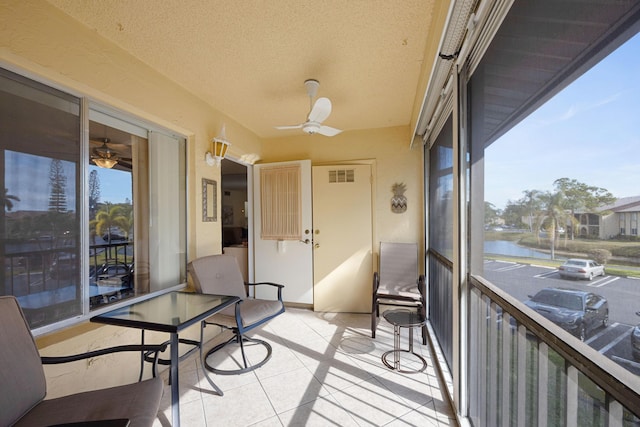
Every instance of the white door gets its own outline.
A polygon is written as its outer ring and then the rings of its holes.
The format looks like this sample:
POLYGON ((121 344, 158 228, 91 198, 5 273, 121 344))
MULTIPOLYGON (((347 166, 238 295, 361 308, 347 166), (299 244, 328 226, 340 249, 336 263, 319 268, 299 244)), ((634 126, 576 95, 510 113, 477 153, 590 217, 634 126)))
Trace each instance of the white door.
POLYGON ((314 311, 366 313, 371 311, 372 277, 373 272, 372 249, 372 209, 371 198, 372 178, 370 165, 313 166, 314 273, 314 311))
MULTIPOLYGON (((254 165, 253 182, 253 207, 254 225, 253 229, 254 277, 254 282, 261 282, 265 281, 284 284, 283 297, 285 302, 313 305, 313 259, 311 239, 312 221, 311 175, 311 160, 297 161, 254 165), (266 169, 296 165, 300 166, 300 205, 301 211, 300 238, 294 240, 262 239, 262 228, 261 171, 266 169), (308 237, 309 243, 303 243, 308 237)), ((256 297, 273 298, 273 289, 257 286, 256 291, 256 297)))

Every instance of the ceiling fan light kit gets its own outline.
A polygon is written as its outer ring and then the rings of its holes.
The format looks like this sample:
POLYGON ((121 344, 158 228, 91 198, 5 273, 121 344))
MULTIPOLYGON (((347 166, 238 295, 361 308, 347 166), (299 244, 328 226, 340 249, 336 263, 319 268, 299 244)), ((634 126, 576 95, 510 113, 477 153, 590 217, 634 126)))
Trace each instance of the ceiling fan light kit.
POLYGON ((94 163, 98 166, 102 168, 110 169, 117 164, 117 160, 111 159, 94 159, 94 163))
POLYGON ((309 135, 318 134, 326 136, 334 136, 342 132, 341 130, 327 126, 321 123, 327 119, 331 112, 332 108, 331 101, 325 97, 318 98, 314 104, 313 99, 316 97, 319 86, 319 82, 314 79, 307 79, 304 83, 308 95, 310 99, 311 108, 306 122, 297 125, 287 126, 278 126, 275 128, 280 130, 297 129, 301 129, 309 135))
POLYGON ((103 138, 103 146, 93 149, 94 156, 91 160, 99 167, 109 169, 113 168, 118 162, 118 157, 115 151, 114 151, 107 146, 107 144, 110 140, 107 138, 103 138))

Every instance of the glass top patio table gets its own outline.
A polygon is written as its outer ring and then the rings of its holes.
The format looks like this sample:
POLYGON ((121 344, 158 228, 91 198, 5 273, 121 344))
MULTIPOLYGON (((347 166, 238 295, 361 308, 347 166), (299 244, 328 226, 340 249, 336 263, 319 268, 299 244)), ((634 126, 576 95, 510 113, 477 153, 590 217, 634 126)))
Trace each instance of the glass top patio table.
POLYGON ((145 300, 92 317, 91 322, 173 333, 178 332, 212 315, 239 300, 237 296, 216 295, 174 291, 145 300))
MULTIPOLYGON (((91 318, 91 322, 105 324, 141 329, 144 335, 144 329, 170 333, 170 375, 172 418, 172 427, 180 427, 179 400, 179 387, 178 366, 180 359, 178 352, 179 332, 203 320, 240 300, 237 296, 229 296, 173 291, 103 313, 91 318)), ((202 342, 196 342, 197 347, 201 349, 202 342)), ((220 389, 216 387, 220 393, 220 389)))

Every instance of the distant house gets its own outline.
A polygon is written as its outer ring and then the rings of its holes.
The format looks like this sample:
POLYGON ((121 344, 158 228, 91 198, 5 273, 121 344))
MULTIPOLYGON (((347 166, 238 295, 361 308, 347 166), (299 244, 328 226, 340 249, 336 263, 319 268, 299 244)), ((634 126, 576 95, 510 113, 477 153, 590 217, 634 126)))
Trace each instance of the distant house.
POLYGON ((580 223, 578 234, 581 236, 596 236, 602 239, 608 239, 620 236, 638 236, 638 218, 640 211, 640 196, 618 198, 613 204, 605 206, 600 209, 601 214, 587 213, 576 213, 576 217, 580 223))

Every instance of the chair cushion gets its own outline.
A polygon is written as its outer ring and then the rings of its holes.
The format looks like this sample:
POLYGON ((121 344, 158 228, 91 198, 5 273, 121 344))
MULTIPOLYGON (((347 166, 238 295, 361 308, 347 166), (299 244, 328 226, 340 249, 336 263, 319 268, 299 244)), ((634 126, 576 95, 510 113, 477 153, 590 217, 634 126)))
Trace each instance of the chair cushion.
POLYGON ((379 297, 391 298, 396 297, 410 298, 415 300, 420 301, 421 297, 416 284, 406 285, 402 285, 398 284, 390 288, 382 289, 379 288, 377 293, 379 297))
MULTIPOLYGON (((272 300, 254 299, 246 298, 240 304, 240 310, 243 328, 246 328, 256 323, 267 320, 280 313, 283 308, 282 302, 278 300, 272 300)), ((232 328, 236 326, 235 317, 235 306, 232 306, 207 319, 207 321, 232 328)))
POLYGON ((106 419, 128 418, 130 422, 129 427, 151 427, 156 419, 163 388, 163 382, 159 376, 151 379, 136 383, 99 390, 80 393, 72 395, 43 401, 15 424, 16 427, 30 426, 37 427, 46 425, 85 422, 106 419))
POLYGON ((243 326, 247 327, 248 326, 263 320, 269 319, 278 314, 283 309, 283 305, 281 301, 275 300, 249 299, 245 299, 240 305, 241 310, 240 310, 243 323, 243 326))
POLYGON ((38 350, 25 318, 15 298, 11 296, 0 297, 0 426, 11 425, 33 407, 43 400, 46 394, 46 381, 38 350))

